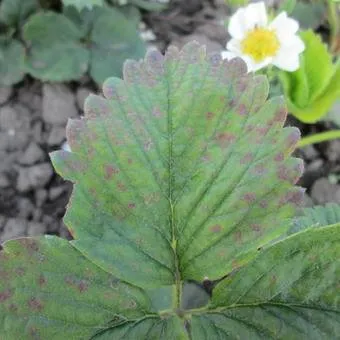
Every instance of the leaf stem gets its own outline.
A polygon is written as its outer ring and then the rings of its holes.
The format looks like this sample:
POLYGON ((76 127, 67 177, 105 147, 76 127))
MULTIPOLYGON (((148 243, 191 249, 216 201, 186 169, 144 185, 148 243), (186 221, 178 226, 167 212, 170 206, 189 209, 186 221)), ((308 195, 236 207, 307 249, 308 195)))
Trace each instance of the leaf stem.
POLYGON ((301 139, 298 144, 298 147, 302 147, 313 144, 319 143, 336 139, 340 138, 340 129, 336 130, 333 130, 325 132, 315 134, 305 137, 301 138, 301 139))

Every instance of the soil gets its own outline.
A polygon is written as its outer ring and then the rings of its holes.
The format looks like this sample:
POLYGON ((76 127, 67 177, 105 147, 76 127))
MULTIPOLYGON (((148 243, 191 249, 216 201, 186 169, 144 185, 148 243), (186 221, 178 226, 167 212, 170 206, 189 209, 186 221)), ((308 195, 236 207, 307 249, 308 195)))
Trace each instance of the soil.
MULTIPOLYGON (((68 118, 80 116, 85 98, 91 92, 99 91, 87 77, 76 83, 58 84, 42 83, 27 77, 24 82, 11 88, 0 88, 0 244, 9 239, 24 236, 31 236, 48 233, 71 238, 62 220, 72 189, 72 184, 58 176, 51 165, 48 153, 61 147, 65 140, 65 126, 68 118)), ((174 44, 180 47, 189 41, 196 40, 206 45, 209 51, 222 51, 229 38, 221 22, 229 12, 223 0, 208 0, 204 1, 194 0, 174 0, 168 9, 160 13, 143 13, 144 29, 153 32, 155 40, 148 42, 164 51, 169 44, 174 44)), ((307 147, 297 151, 296 155, 305 159, 305 173, 299 184, 307 188, 306 202, 307 206, 329 202, 340 202, 340 187, 338 180, 340 169, 340 139, 330 142, 307 147)), ((325 131, 333 127, 328 123, 322 123, 311 126, 304 125, 290 118, 288 124, 299 126, 303 134, 307 134, 318 131, 325 131)))

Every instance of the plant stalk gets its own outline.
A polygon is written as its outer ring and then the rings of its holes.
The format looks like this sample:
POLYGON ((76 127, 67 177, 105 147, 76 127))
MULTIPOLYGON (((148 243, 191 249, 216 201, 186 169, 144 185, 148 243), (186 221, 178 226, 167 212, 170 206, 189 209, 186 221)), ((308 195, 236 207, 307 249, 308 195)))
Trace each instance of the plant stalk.
POLYGON ((333 130, 325 132, 315 134, 305 137, 301 138, 301 139, 298 144, 298 147, 303 147, 308 145, 315 144, 340 138, 340 129, 338 130, 333 130))

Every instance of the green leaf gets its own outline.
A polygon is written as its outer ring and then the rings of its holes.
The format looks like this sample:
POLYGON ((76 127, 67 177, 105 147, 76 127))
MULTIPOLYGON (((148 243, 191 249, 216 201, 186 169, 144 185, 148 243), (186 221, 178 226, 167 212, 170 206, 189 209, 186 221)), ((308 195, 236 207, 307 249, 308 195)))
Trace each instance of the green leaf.
POLYGON ((322 227, 335 224, 340 224, 340 205, 333 203, 329 203, 324 206, 316 206, 311 208, 307 208, 303 209, 301 216, 295 217, 293 220, 292 226, 288 232, 288 234, 292 234, 310 227, 322 227))
POLYGON ((295 203, 301 199, 301 190, 292 186, 300 175, 302 168, 301 160, 289 157, 300 135, 296 128, 282 128, 286 115, 282 99, 278 98, 266 102, 268 83, 263 76, 247 75, 244 62, 238 60, 229 63, 207 59, 205 49, 194 43, 186 46, 182 52, 171 48, 164 59, 158 52, 150 52, 144 62, 126 62, 124 70, 124 81, 112 77, 104 85, 105 98, 90 95, 85 104, 85 120, 70 121, 67 128, 68 140, 73 153, 60 151, 52 154, 53 163, 60 174, 76 183, 71 205, 64 218, 76 239, 73 243, 82 253, 107 271, 126 281, 145 287, 167 286, 191 279, 200 281, 206 276, 216 279, 248 261, 258 247, 286 232, 288 225, 284 220, 295 212, 295 203))
POLYGON ((232 338, 248 339, 336 339, 340 331, 340 300, 338 296, 338 280, 340 276, 339 257, 340 225, 321 228, 312 229, 294 235, 260 252, 255 259, 236 273, 225 280, 216 287, 210 308, 207 313, 193 317, 192 324, 192 339, 199 339, 232 338))
POLYGON ((291 16, 299 22, 301 28, 306 29, 317 29, 325 21, 326 15, 326 9, 327 11, 326 5, 322 2, 308 2, 297 1, 293 11, 292 10, 291 16))
POLYGON ((126 59, 131 58, 137 59, 143 57, 145 52, 145 46, 137 31, 134 20, 128 20, 119 10, 112 8, 106 8, 98 11, 98 14, 94 20, 90 38, 91 42, 91 55, 90 74, 95 81, 100 84, 109 76, 121 76, 123 64, 126 59))
POLYGON ((24 75, 24 69, 23 65, 24 59, 24 48, 21 43, 14 39, 8 42, 4 40, 0 42, 0 84, 2 85, 9 86, 19 82, 23 79, 24 75))
POLYGON ((322 42, 321 37, 316 34, 312 31, 301 32, 301 36, 304 41, 306 48, 301 58, 300 68, 294 72, 281 72, 280 77, 287 100, 289 110, 299 119, 304 122, 311 123, 316 121, 326 114, 340 94, 340 62, 333 64, 331 54, 328 52, 326 44, 322 42))
POLYGON ((1 22, 9 26, 20 26, 28 16, 37 10, 39 6, 38 0, 27 0, 23 1, 19 0, 2 0, 0 7, 0 22, 1 22))
POLYGON ((91 10, 93 7, 94 6, 103 6, 103 0, 62 0, 63 5, 66 6, 72 6, 76 7, 79 11, 84 10, 82 9, 87 8, 91 10))
POLYGON ((30 238, 14 240, 5 243, 4 249, 0 254, 0 317, 1 339, 7 340, 20 339, 88 339, 94 334, 110 325, 123 323, 130 319, 135 320, 144 317, 145 311, 149 305, 149 300, 141 290, 120 281, 96 266, 79 253, 69 242, 56 237, 48 236, 34 239, 30 238))
POLYGON ((285 11, 289 16, 293 12, 297 4, 297 0, 283 0, 279 6, 278 10, 276 11, 279 13, 283 11, 285 11))
POLYGON ((33 76, 42 80, 57 81, 65 81, 79 79, 86 71, 88 67, 89 57, 89 51, 79 42, 82 37, 82 32, 68 19, 65 16, 51 12, 45 12, 43 13, 38 13, 31 17, 24 27, 23 32, 23 38, 30 47, 27 55, 25 64, 27 72, 33 76))
POLYGON ((75 239, 69 243, 55 238, 14 240, 8 243, 0 254, 0 328, 6 329, 5 340, 20 339, 24 333, 28 339, 174 339, 333 339, 340 333, 340 300, 338 296, 340 225, 308 229, 278 241, 279 237, 286 235, 297 204, 301 204, 302 189, 294 186, 301 173, 302 162, 290 156, 299 138, 298 129, 283 126, 286 114, 282 98, 267 100, 268 84, 265 77, 247 73, 243 60, 222 61, 220 54, 207 56, 205 49, 196 43, 189 43, 180 51, 172 46, 163 57, 158 51, 150 51, 142 62, 128 61, 124 67, 124 80, 109 77, 102 88, 105 98, 92 95, 86 100, 84 119, 68 121, 67 136, 72 152, 58 151, 50 155, 58 172, 75 183, 73 194, 64 220, 75 239))

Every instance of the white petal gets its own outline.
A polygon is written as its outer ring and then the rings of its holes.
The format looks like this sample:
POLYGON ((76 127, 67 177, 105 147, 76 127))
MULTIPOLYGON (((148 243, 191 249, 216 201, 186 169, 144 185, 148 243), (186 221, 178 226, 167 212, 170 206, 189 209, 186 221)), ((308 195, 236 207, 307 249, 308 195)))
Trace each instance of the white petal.
POLYGON ((294 19, 287 17, 287 13, 286 12, 282 12, 273 20, 269 26, 269 28, 274 29, 276 32, 280 40, 284 40, 289 39, 291 35, 293 35, 298 31, 299 27, 299 22, 294 19))
POLYGON ((299 67, 300 66, 299 55, 298 53, 289 53, 289 51, 281 51, 274 59, 272 63, 279 68, 283 70, 291 72, 296 71, 299 67))
POLYGON ((298 54, 304 51, 305 47, 305 45, 303 41, 300 37, 296 35, 293 35, 288 38, 290 39, 283 40, 279 39, 280 43, 280 50, 284 50, 288 55, 292 53, 296 53, 298 54))
POLYGON ((248 6, 238 9, 235 13, 230 19, 228 27, 228 31, 232 38, 238 39, 242 39, 247 31, 251 30, 256 26, 267 26, 267 15, 265 6, 264 2, 259 2, 257 3, 249 4, 248 6))
POLYGON ((230 60, 236 57, 237 57, 237 55, 231 52, 227 51, 222 51, 221 54, 222 59, 225 59, 230 60))
POLYGON ((267 14, 265 4, 264 2, 258 2, 256 3, 252 3, 248 5, 245 9, 245 14, 244 14, 246 22, 244 23, 246 24, 248 29, 252 29, 256 26, 254 25, 261 26, 266 26, 267 24, 268 19, 267 18, 267 14))
POLYGON ((246 31, 246 29, 244 26, 244 14, 245 10, 244 8, 240 8, 231 16, 228 27, 228 31, 231 37, 234 38, 238 39, 242 39, 246 31))
POLYGON ((227 50, 228 50, 234 53, 241 53, 240 41, 236 39, 231 39, 227 44, 226 46, 227 50))

